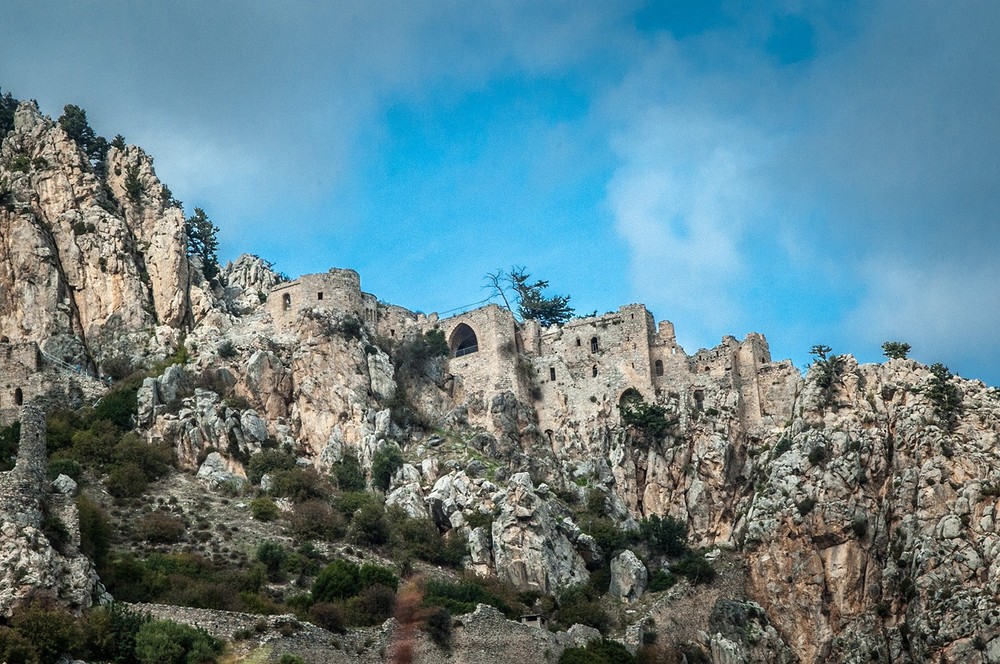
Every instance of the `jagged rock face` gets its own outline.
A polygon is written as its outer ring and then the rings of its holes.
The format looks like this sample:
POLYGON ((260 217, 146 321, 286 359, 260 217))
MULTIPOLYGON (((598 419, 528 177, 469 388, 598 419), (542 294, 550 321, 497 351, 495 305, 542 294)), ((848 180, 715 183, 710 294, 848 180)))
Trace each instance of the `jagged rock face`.
POLYGON ((614 597, 627 602, 636 601, 645 591, 648 580, 648 573, 644 564, 632 551, 626 550, 611 560, 611 579, 609 592, 614 597))
POLYGON ((568 518, 568 513, 555 502, 546 500, 547 488, 539 495, 527 473, 517 473, 511 477, 507 494, 500 504, 501 510, 492 527, 494 557, 498 576, 520 588, 549 593, 587 580, 589 576, 584 560, 571 537, 579 532, 568 518))
POLYGON ((226 298, 235 311, 246 313, 256 308, 265 301, 272 288, 282 282, 284 278, 272 269, 271 264, 256 255, 243 254, 234 262, 227 263, 221 271, 222 280, 226 285, 226 298))
POLYGON ((188 315, 187 299, 188 281, 183 214, 178 208, 167 206, 160 195, 162 187, 153 175, 151 159, 135 147, 122 151, 112 147, 108 156, 109 175, 106 184, 95 176, 82 152, 57 124, 41 115, 33 103, 21 103, 15 115, 15 129, 3 140, 0 175, 11 191, 11 203, 0 209, 0 327, 11 340, 41 341, 61 334, 78 338, 98 356, 123 351, 123 345, 141 345, 142 338, 128 338, 157 323, 176 326, 188 315), (123 170, 132 164, 137 167, 145 187, 140 204, 129 199, 123 188, 123 170))
POLYGON ((751 501, 741 530, 750 566, 752 591, 804 660, 862 661, 872 656, 896 661, 923 661, 942 656, 948 661, 969 661, 976 636, 988 644, 999 638, 1000 621, 990 615, 1000 588, 1000 545, 995 526, 999 459, 1000 403, 996 391, 974 382, 962 382, 964 414, 951 434, 939 425, 931 403, 923 394, 931 374, 914 362, 902 360, 858 367, 850 358, 843 377, 828 396, 810 383, 803 395, 803 411, 784 434, 788 442, 772 451, 760 468, 765 483, 751 501))

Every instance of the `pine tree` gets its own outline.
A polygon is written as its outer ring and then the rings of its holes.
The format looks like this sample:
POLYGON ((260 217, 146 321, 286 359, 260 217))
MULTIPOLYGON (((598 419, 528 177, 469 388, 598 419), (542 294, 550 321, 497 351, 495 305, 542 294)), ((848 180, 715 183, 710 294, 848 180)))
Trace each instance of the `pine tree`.
POLYGON ((218 244, 217 237, 218 229, 207 216, 203 209, 195 208, 194 215, 187 219, 185 225, 189 256, 198 256, 201 260, 203 273, 208 280, 214 279, 219 273, 219 265, 217 255, 218 244))

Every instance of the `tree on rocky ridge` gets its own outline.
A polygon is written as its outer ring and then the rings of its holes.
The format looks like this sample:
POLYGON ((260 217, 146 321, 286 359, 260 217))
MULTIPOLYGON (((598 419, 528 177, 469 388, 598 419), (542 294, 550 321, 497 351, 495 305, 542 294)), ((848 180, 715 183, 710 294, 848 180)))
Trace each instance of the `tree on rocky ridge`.
POLYGON ((503 299, 504 303, 509 310, 514 311, 506 294, 508 288, 512 289, 518 306, 517 313, 523 320, 534 319, 544 326, 561 325, 573 317, 574 309, 568 305, 570 297, 558 295, 546 296, 544 292, 550 283, 546 280, 531 281, 531 275, 522 267, 514 266, 507 273, 500 270, 486 275, 487 287, 503 299))
POLYGON ((0 89, 0 140, 14 128, 14 114, 18 104, 18 100, 14 99, 10 93, 2 93, 2 89, 0 89))
POLYGON ((189 256, 196 256, 201 259, 203 273, 207 279, 212 280, 219 274, 219 265, 217 255, 218 242, 217 237, 218 229, 207 216, 203 209, 195 208, 194 215, 186 219, 185 226, 189 256))
POLYGON ((882 346, 883 354, 889 359, 906 359, 911 348, 911 346, 907 343, 896 341, 886 341, 882 346))

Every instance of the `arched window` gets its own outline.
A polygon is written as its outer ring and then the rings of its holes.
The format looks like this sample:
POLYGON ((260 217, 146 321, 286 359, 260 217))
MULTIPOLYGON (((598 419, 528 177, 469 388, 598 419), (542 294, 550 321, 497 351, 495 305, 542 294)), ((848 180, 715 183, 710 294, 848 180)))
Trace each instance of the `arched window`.
POLYGON ((642 395, 634 388, 629 388, 623 392, 619 399, 619 407, 625 407, 643 401, 642 395))
POLYGON ((693 396, 694 396, 695 406, 697 410, 704 410, 704 394, 703 390, 695 390, 693 396))
POLYGON ((599 348, 598 338, 596 336, 591 338, 590 344, 591 348, 591 352, 594 353, 598 352, 599 348))
POLYGON ((597 377, 598 375, 598 369, 597 365, 593 365, 592 371, 592 375, 593 377, 597 377))
POLYGON ((473 329, 465 323, 460 323, 453 331, 451 335, 450 346, 452 352, 452 356, 457 358, 469 354, 474 353, 478 351, 478 339, 473 329))
POLYGON ((291 294, 285 293, 282 298, 283 306, 283 310, 287 311, 291 309, 291 294))
POLYGON ((23 403, 23 394, 22 389, 19 387, 14 390, 14 402, 16 406, 21 406, 23 403))
POLYGON ((658 376, 662 376, 664 372, 663 367, 663 362, 660 360, 656 360, 654 365, 655 375, 658 376))

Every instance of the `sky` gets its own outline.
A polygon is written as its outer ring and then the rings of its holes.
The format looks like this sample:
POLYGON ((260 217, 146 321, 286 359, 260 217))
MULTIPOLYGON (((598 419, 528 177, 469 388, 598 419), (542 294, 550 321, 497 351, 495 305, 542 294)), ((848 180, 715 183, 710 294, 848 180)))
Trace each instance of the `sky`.
POLYGON ((1000 61, 1000 2, 963 0, 700 2, 665 0, 608 2, 488 0, 318 2, 302 0, 129 2, 110 0, 4 0, 0 29, 0 87, 57 118, 65 104, 79 104, 101 136, 121 135, 154 156, 157 173, 190 212, 201 206, 220 229, 220 260, 255 252, 292 277, 342 266, 359 270, 364 290, 412 310, 444 312, 486 299, 484 274, 520 265, 585 315, 639 301, 675 325, 679 341, 689 353, 753 331, 767 335, 773 357, 807 365, 813 344, 826 344, 863 362, 881 361, 882 341, 906 341, 917 361, 944 363, 960 375, 1000 385, 1000 61))

